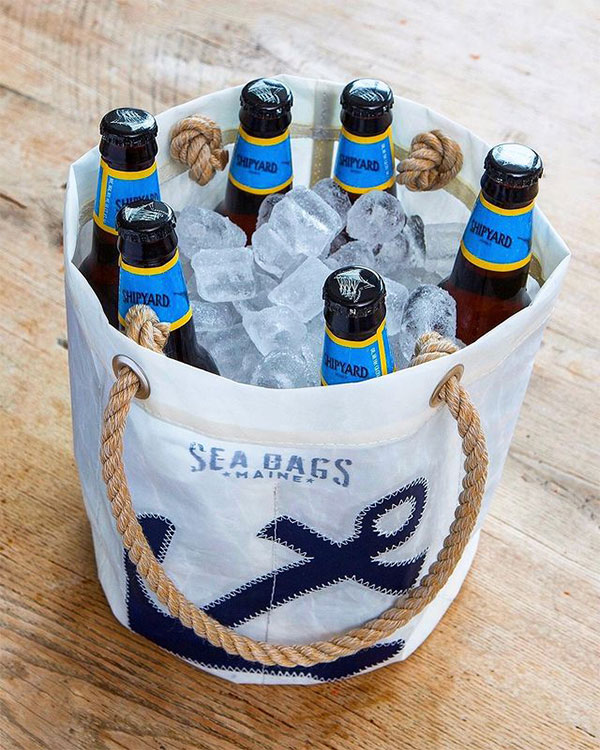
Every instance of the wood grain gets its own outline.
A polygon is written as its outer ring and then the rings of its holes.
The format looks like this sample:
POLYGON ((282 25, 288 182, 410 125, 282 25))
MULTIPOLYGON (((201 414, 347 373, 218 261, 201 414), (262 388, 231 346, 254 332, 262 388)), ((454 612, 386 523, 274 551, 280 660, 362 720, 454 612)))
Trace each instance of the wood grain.
POLYGON ((597 132, 597 7, 591 0, 513 3, 427 0, 420 3, 267 2, 224 0, 217 3, 92 0, 3 0, 0 30, 1 244, 0 395, 0 748, 252 749, 363 748, 580 749, 598 747, 598 493, 600 483, 598 381, 599 202, 597 132), (96 142, 99 116, 114 105, 129 104, 159 111, 180 101, 260 75, 280 72, 344 80, 363 73, 386 78, 398 94, 416 99, 463 123, 490 142, 517 137, 542 152, 546 167, 539 204, 574 251, 572 266, 537 361, 502 482, 484 529, 477 559, 459 597, 430 639, 406 662, 347 682, 310 688, 234 686, 201 673, 120 627, 111 615, 96 579, 92 547, 71 448, 61 245, 61 215, 67 166, 96 142))

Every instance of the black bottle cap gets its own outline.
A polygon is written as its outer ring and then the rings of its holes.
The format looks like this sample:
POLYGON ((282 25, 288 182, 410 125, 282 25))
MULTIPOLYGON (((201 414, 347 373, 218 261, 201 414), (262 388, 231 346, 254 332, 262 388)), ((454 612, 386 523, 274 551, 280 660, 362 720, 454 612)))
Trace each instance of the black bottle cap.
POLYGON ((114 109, 105 114, 100 123, 100 133, 103 139, 116 145, 127 146, 140 146, 156 137, 158 128, 155 118, 145 110, 127 107, 114 109))
POLYGON ((367 118, 379 117, 393 108, 394 99, 392 89, 384 82, 376 79, 360 78, 350 82, 344 87, 340 99, 340 104, 345 111, 352 116, 367 118))
POLYGON ((331 273, 325 282, 323 289, 323 298, 325 302, 325 312, 331 312, 352 317, 364 317, 378 313, 385 314, 385 285, 381 276, 376 272, 368 268, 360 266, 346 266, 331 273))
POLYGON ((143 244, 159 241, 169 237, 174 231, 176 224, 176 217, 171 207, 162 201, 139 199, 122 207, 119 211, 116 218, 116 225, 119 237, 128 241, 143 244))
POLYGON ((249 82, 243 87, 240 98, 240 103, 242 107, 254 115, 267 119, 280 118, 284 113, 289 113, 293 104, 293 95, 290 89, 283 83, 275 79, 259 78, 249 82))
POLYGON ((530 147, 516 143, 504 143, 494 146, 488 153, 484 162, 484 168, 489 178, 505 186, 516 188, 524 188, 535 184, 542 175, 543 171, 543 165, 540 156, 530 147))

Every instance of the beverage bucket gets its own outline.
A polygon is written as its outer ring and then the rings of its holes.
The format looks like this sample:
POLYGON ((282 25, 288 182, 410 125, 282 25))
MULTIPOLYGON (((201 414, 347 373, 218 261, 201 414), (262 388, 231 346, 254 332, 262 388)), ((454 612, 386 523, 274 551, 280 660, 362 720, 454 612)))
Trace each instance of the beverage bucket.
MULTIPOLYGON (((344 678, 406 659, 430 634, 458 592, 476 553, 480 530, 502 470, 542 335, 567 269, 569 251, 539 209, 535 209, 532 270, 542 285, 532 304, 466 348, 440 356, 426 343, 417 365, 364 383, 277 391, 243 384, 198 370, 149 350, 109 326, 95 295, 75 266, 86 251, 100 154, 93 148, 70 167, 65 206, 65 273, 74 446, 86 510, 91 525, 99 578, 113 613, 122 624, 203 670, 235 682, 307 684, 344 678), (112 364, 123 364, 116 387, 112 364)), ((394 109, 393 138, 396 158, 404 158, 414 134, 437 128, 461 144, 465 159, 460 175, 444 189, 425 193, 398 192, 408 214, 419 214, 426 222, 466 222, 475 200, 488 145, 459 125, 418 104, 398 97, 394 109)), ((309 185, 329 175, 339 130, 340 84, 281 75, 294 93, 292 144, 295 184, 309 185)), ((169 131, 180 118, 200 112, 218 122, 228 145, 236 139, 240 86, 184 103, 159 115, 158 167, 163 199, 178 211, 191 201, 214 209, 224 192, 226 172, 220 173, 205 187, 199 187, 169 155, 169 131)))

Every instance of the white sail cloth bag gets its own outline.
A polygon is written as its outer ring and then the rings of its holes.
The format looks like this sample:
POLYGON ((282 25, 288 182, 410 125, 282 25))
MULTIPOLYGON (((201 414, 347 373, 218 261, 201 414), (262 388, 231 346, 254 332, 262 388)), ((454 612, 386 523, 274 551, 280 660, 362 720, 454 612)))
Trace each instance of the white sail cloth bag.
MULTIPOLYGON (((110 327, 92 290, 77 269, 81 229, 90 221, 98 166, 98 150, 94 148, 71 166, 65 203, 65 271, 74 443, 86 510, 92 530, 99 578, 115 617, 124 625, 206 671, 236 682, 308 684, 347 677, 405 659, 427 638, 459 591, 476 551, 481 526, 502 470, 540 341, 566 271, 569 252, 540 210, 535 210, 533 252, 541 289, 529 306, 468 347, 446 356, 365 383, 277 391, 243 384, 209 374, 152 352, 110 327), (437 386, 458 364, 464 367, 461 385, 479 413, 489 456, 489 470, 479 514, 459 556, 432 600, 396 627, 362 641, 353 635, 418 589, 443 546, 455 515, 463 480, 463 445, 450 409, 429 400, 437 386), (112 362, 116 355, 127 356, 148 381, 151 396, 133 400, 125 428, 123 464, 136 523, 154 560, 152 571, 137 567, 124 548, 103 481, 100 448, 103 413, 115 379, 112 362), (185 604, 174 604, 176 590, 185 604), (157 583, 156 565, 165 578, 157 583)), ((405 155, 414 134, 438 128, 461 144, 465 159, 461 173, 446 189, 428 193, 399 192, 406 209, 428 221, 466 221, 475 200, 487 145, 462 127, 413 102, 396 99, 393 132, 397 158, 405 155)), ((294 92, 292 146, 296 184, 310 184, 328 174, 339 127, 339 84, 282 76, 294 92)), ((191 201, 213 208, 223 193, 226 172, 201 189, 169 157, 168 136, 172 125, 187 114, 206 113, 222 127, 226 144, 235 140, 240 87, 201 97, 160 114, 158 166, 163 199, 178 210, 191 201)))

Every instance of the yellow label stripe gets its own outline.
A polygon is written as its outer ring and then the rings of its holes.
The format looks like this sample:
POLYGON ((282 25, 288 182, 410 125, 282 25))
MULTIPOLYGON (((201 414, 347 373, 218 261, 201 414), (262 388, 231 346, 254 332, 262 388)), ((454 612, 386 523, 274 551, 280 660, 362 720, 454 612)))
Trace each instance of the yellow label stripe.
POLYGON ((243 191, 259 195, 264 195, 281 191, 293 182, 293 175, 287 180, 279 185, 268 188, 256 188, 245 185, 236 180, 231 174, 231 171, 229 174, 229 179, 234 186, 243 191))
POLYGON ((147 267, 143 268, 130 265, 124 262, 121 256, 119 256, 119 264, 122 269, 132 274, 145 276, 162 274, 175 266, 179 260, 179 251, 177 247, 173 258, 163 265, 156 267, 147 267))
MULTIPOLYGON (((388 374, 388 367, 383 338, 382 332, 377 339, 380 357, 382 369, 382 375, 388 374)), ((384 324, 385 326, 385 319, 384 324)))
MULTIPOLYGON (((127 180, 129 181, 142 179, 151 176, 157 169, 157 165, 155 161, 148 169, 137 171, 131 171, 117 170, 111 167, 101 158, 100 162, 104 175, 114 177, 123 180, 127 180)), ((101 206, 104 203, 101 199, 101 206)))
POLYGON ((374 335, 362 341, 354 341, 343 339, 332 333, 330 329, 326 326, 325 330, 328 337, 334 342, 342 346, 352 348, 364 348, 372 344, 382 337, 382 333, 386 323, 385 318, 374 335))
POLYGON ((187 323, 191 319, 192 315, 192 310, 191 305, 188 310, 182 317, 175 321, 170 324, 171 332, 181 327, 187 323))
POLYGON ((93 217, 94 221, 99 228, 113 235, 117 236, 118 234, 117 230, 104 224, 100 217, 94 212, 93 217))
MULTIPOLYGON (((173 331, 181 327, 187 323, 191 318, 193 313, 191 306, 184 315, 174 322, 170 323, 170 330, 173 331)), ((124 327, 126 327, 126 322, 123 317, 119 313, 118 317, 120 324, 124 327)))
POLYGON ((278 144, 284 142, 289 136, 289 128, 284 131, 281 135, 269 138, 261 138, 249 135, 240 125, 238 131, 240 137, 245 141, 254 145, 261 146, 269 146, 278 144))
POLYGON ((526 214, 533 210, 535 201, 533 201, 526 206, 514 209, 507 209, 498 207, 491 203, 480 193, 479 199, 483 206, 492 212, 496 214, 507 216, 517 216, 526 214))
POLYGON ((525 266, 529 263, 532 257, 531 251, 524 259, 510 263, 491 262, 480 258, 472 254, 466 247, 463 241, 461 241, 461 251, 464 257, 474 265, 475 265, 486 270, 504 272, 516 270, 525 266))
POLYGON ((348 185, 342 182, 338 177, 334 175, 333 179, 340 187, 348 192, 358 194, 363 194, 369 192, 373 190, 382 190, 386 189, 390 187, 394 184, 396 176, 392 175, 389 180, 384 183, 372 187, 362 188, 357 187, 348 185))
POLYGON ((360 136, 351 133, 342 126, 341 131, 342 135, 348 140, 358 144, 370 144, 377 143, 389 138, 391 143, 391 125, 383 133, 372 136, 360 136))
MULTIPOLYGON (((101 159, 101 187, 99 205, 99 210, 103 212, 106 210, 106 194, 107 190, 108 174, 106 170, 107 164, 101 159)), ((94 210, 93 218, 98 227, 111 234, 117 235, 117 230, 104 224, 103 217, 101 218, 94 210)))

